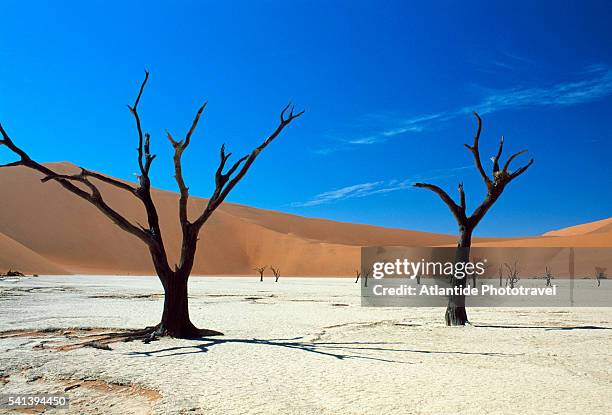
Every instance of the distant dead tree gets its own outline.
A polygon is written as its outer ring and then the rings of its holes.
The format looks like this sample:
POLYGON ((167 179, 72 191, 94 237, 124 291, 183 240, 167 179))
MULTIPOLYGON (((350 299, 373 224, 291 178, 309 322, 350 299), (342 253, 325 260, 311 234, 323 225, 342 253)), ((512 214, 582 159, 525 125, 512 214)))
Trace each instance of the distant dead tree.
MULTIPOLYGON (((476 257, 471 261, 474 263, 480 263, 484 264, 483 267, 486 273, 486 271, 489 267, 490 265, 485 263, 485 260, 482 258, 476 257)), ((473 273, 472 276, 472 283, 473 287, 477 287, 477 277, 476 273, 473 273)))
POLYGON ((504 266, 506 267, 507 273, 506 284, 510 289, 515 288, 516 285, 520 279, 519 272, 518 264, 516 261, 512 264, 505 263, 504 266))
POLYGON ((355 282, 356 284, 359 280, 361 275, 361 273, 359 270, 355 270, 356 278, 355 282))
POLYGON ((545 277, 544 277, 546 281, 546 287, 548 287, 552 286, 551 280, 555 278, 553 277, 552 273, 552 270, 547 266, 546 265, 545 272, 545 277))
POLYGON ((500 288, 503 284, 503 265, 501 264, 500 263, 498 271, 499 278, 499 282, 500 288))
POLYGON ((173 148, 174 175, 180 192, 178 212, 182 235, 180 259, 173 267, 169 262, 157 210, 151 195, 150 168, 156 156, 150 152, 150 135, 142 129, 138 106, 150 74, 146 72, 133 106, 127 106, 134 118, 138 137, 137 158, 139 169, 138 184, 131 184, 82 168, 75 174, 60 174, 35 161, 22 149, 16 145, 0 124, 1 144, 18 156, 19 160, 1 167, 22 166, 41 173, 43 182, 54 181, 73 194, 91 204, 123 230, 141 240, 148 249, 155 270, 164 289, 164 306, 160 324, 140 331, 142 337, 153 338, 166 335, 181 338, 190 338, 222 334, 212 330, 199 329, 190 321, 188 305, 188 280, 193 268, 199 233, 203 226, 247 172, 261 152, 295 119, 302 115, 303 111, 296 113, 290 103, 281 111, 278 125, 270 135, 257 147, 225 169, 231 153, 226 153, 224 144, 220 149, 220 159, 215 176, 215 189, 203 210, 193 219, 188 218, 188 203, 189 193, 183 177, 181 162, 183 153, 188 147, 206 103, 199 108, 184 138, 176 141, 169 132, 167 137, 173 148), (142 203, 147 217, 147 223, 143 225, 133 222, 107 203, 98 187, 99 182, 129 193, 142 203))
POLYGON ((25 274, 19 271, 9 268, 9 269, 6 273, 2 274, 0 274, 0 277, 25 277, 25 274))
MULTIPOLYGON (((500 166, 500 158, 503 150, 504 140, 503 135, 496 154, 492 159, 493 164, 492 171, 492 179, 487 175, 481 161, 479 146, 479 141, 482 128, 482 120, 478 114, 474 112, 477 122, 477 130, 472 145, 465 144, 466 148, 472 153, 476 167, 487 189, 487 195, 478 207, 468 216, 464 190, 462 182, 458 185, 459 203, 455 202, 443 189, 435 185, 426 183, 415 183, 415 187, 427 189, 437 194, 448 207, 456 220, 460 234, 456 258, 456 262, 468 262, 473 231, 488 211, 499 198, 508 184, 521 175, 533 164, 533 159, 523 166, 513 171, 509 170, 511 162, 517 157, 528 150, 523 150, 511 155, 501 169, 500 166)), ((467 313, 465 307, 465 296, 462 294, 449 296, 445 317, 446 325, 465 325, 468 321, 467 313)), ((452 286, 463 288, 465 284, 465 278, 452 278, 452 286)))
POLYGON ((367 287, 368 285, 368 278, 371 272, 371 270, 367 270, 361 274, 363 274, 364 284, 364 286, 367 287))
POLYGON ((264 267, 255 267, 254 270, 258 272, 260 276, 260 282, 263 282, 263 277, 265 269, 266 271, 267 266, 262 266, 264 267))
POLYGON ((417 285, 420 285, 421 281, 421 274, 419 273, 417 273, 415 277, 417 282, 417 285))
POLYGON ((275 278, 275 282, 279 282, 278 281, 281 275, 280 272, 279 268, 277 268, 270 266, 271 271, 272 271, 275 278))
POLYGON ((601 280, 606 278, 605 272, 607 268, 597 267, 595 267, 595 276, 597 281, 597 285, 599 288, 601 284, 601 280))

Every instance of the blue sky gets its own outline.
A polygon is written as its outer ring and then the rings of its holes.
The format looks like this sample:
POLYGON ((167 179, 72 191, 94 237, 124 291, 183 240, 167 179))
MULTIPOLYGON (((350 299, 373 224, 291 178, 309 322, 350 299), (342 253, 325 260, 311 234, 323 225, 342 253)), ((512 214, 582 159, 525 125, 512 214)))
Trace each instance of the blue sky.
MULTIPOLYGON (((470 111, 479 111, 485 120, 480 149, 487 169, 501 134, 505 135, 507 152, 528 148, 536 162, 526 174, 512 183, 475 232, 479 235, 526 235, 612 216, 610 156, 612 152, 612 6, 607 1, 565 2, 406 2, 312 1, 272 2, 129 2, 37 2, 3 1, 0 35, 0 120, 16 142, 41 161, 68 161, 129 180, 137 169, 135 128, 125 104, 132 103, 146 67, 152 74, 140 108, 145 129, 152 134, 152 145, 157 155, 151 178, 157 187, 174 190, 170 146, 163 133, 167 129, 177 137, 185 133, 196 110, 205 99, 209 104, 183 164, 191 194, 206 197, 212 192, 219 147, 224 142, 235 155, 246 153, 276 127, 279 111, 290 99, 307 111, 257 161, 247 177, 230 196, 230 201, 307 216, 453 234, 457 230, 449 211, 433 193, 409 187, 413 181, 426 179, 443 186, 454 195, 457 182, 464 180, 469 208, 474 208, 484 195, 483 185, 463 144, 470 141, 476 125, 470 111)), ((8 162, 11 156, 2 150, 0 162, 8 162)))

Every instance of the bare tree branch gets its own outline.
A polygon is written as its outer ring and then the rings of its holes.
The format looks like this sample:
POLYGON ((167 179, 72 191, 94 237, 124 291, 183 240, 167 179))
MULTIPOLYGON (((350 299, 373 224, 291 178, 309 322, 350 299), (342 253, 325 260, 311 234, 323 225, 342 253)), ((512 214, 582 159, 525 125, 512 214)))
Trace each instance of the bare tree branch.
MULTIPOLYGON (((17 161, 9 163, 2 165, 0 165, 0 168, 7 167, 13 167, 22 165, 22 162, 20 161, 17 161)), ((1 145, 3 145, 1 141, 0 144, 1 145)))
POLYGON ((479 141, 482 129, 482 122, 481 117, 475 112, 473 113, 477 120, 478 125, 477 129, 472 146, 465 144, 463 145, 467 148, 472 152, 476 166, 487 187, 491 186, 492 182, 485 172, 482 165, 479 150, 479 141))
POLYGON ((290 103, 280 112, 280 120, 279 124, 272 134, 248 155, 244 156, 240 159, 225 173, 222 172, 231 153, 225 155, 225 147, 221 146, 221 156, 219 165, 216 176, 216 187, 206 207, 200 216, 192 223, 198 231, 214 211, 223 201, 240 180, 244 177, 257 157, 283 130, 288 125, 295 119, 302 115, 304 110, 294 114, 294 106, 290 103), (231 176, 235 173, 234 177, 231 176))
POLYGON ((453 199, 441 188, 435 185, 426 183, 417 183, 413 184, 414 187, 427 189, 437 194, 448 207, 451 211, 458 223, 461 223, 465 218, 463 213, 461 207, 457 205, 453 199))
POLYGON ((464 215, 465 215, 466 207, 466 203, 465 194, 464 190, 463 183, 459 183, 458 188, 458 189, 460 196, 460 204, 459 206, 464 215))
POLYGON ((502 135, 501 137, 499 146, 498 151, 496 155, 492 160, 493 160, 493 173, 494 179, 499 169, 499 160, 502 154, 504 142, 504 136, 502 135))
POLYGON ((527 164, 521 167, 511 174, 510 173, 509 180, 510 181, 516 178, 522 174, 534 163, 534 159, 532 157, 527 164))
POLYGON ((207 104, 206 101, 198 110, 190 128, 187 133, 184 140, 178 141, 174 140, 170 133, 167 131, 167 136, 174 149, 174 155, 173 157, 175 173, 175 179, 179 188, 180 195, 179 204, 179 217, 184 233, 189 229, 187 229, 190 224, 188 218, 188 208, 189 190, 185 183, 182 172, 182 157, 183 153, 190 143, 190 139, 198 124, 200 118, 207 104))
POLYGON ((517 157, 527 152, 529 150, 525 149, 511 155, 506 162, 502 170, 504 173, 508 173, 508 169, 512 161, 517 157))
POLYGON ((128 108, 135 118, 136 124, 139 140, 137 151, 138 151, 138 161, 140 169, 142 175, 145 175, 147 171, 145 168, 145 162, 143 161, 144 143, 143 133, 140 119, 139 115, 137 111, 137 107, 139 103, 145 87, 149 77, 149 72, 145 70, 145 77, 140 87, 137 97, 133 106, 128 105, 128 108))
POLYGON ((204 103, 198 110, 190 128, 186 135, 183 146, 183 150, 187 148, 190 142, 191 137, 197 126, 202 113, 205 108, 206 108, 207 102, 204 102, 204 103))
POLYGON ((150 168, 155 156, 150 153, 150 135, 143 133, 140 117, 138 111, 138 106, 149 77, 149 72, 145 70, 145 76, 142 82, 137 96, 133 106, 127 106, 135 119, 138 137, 138 163, 140 171, 139 180, 139 187, 136 191, 136 196, 142 201, 147 215, 148 227, 147 232, 153 240, 156 246, 157 255, 160 257, 159 261, 164 268, 167 267, 167 257, 164 246, 161 229, 159 222, 159 216, 151 195, 151 184, 149 174, 150 168))
POLYGON ((81 169, 83 174, 101 181, 127 191, 133 194, 137 195, 137 189, 129 184, 98 173, 82 168, 81 169))

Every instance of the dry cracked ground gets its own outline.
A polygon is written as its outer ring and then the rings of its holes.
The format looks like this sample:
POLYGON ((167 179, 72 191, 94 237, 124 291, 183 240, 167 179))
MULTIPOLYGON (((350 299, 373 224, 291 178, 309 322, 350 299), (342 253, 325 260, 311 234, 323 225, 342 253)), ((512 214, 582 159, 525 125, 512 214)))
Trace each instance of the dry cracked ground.
POLYGON ((534 309, 472 309, 469 314, 474 326, 453 329, 443 326, 443 308, 361 308, 358 287, 351 279, 313 279, 285 278, 276 283, 270 277, 260 284, 258 277, 240 278, 193 277, 190 284, 192 318, 199 326, 223 331, 225 336, 198 340, 163 339, 149 343, 138 341, 124 342, 126 331, 156 324, 162 307, 161 287, 154 277, 66 277, 8 278, 0 280, 0 393, 62 393, 70 398, 69 410, 39 407, 20 411, 26 413, 125 414, 370 414, 503 414, 612 413, 612 308, 534 309))

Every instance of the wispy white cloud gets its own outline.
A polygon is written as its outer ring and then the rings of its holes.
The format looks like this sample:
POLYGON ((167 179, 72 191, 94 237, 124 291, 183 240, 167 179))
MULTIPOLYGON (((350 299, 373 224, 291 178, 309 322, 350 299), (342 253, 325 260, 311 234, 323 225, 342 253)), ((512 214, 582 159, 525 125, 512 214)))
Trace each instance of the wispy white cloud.
POLYGON ((376 182, 371 182, 352 185, 337 189, 321 193, 316 195, 310 200, 303 202, 296 202, 292 204, 292 206, 299 207, 307 207, 330 203, 336 201, 367 196, 371 194, 382 186, 383 186, 385 182, 380 181, 376 182))
POLYGON ((362 198, 374 195, 385 194, 393 192, 412 188, 413 183, 417 181, 441 179, 455 176, 459 171, 468 169, 473 167, 470 165, 444 169, 430 170, 426 176, 417 176, 402 180, 396 179, 355 184, 332 190, 323 192, 316 195, 308 201, 291 203, 292 207, 309 207, 321 205, 349 199, 362 198))
MULTIPOLYGON (((612 94, 612 67, 602 64, 596 64, 586 67, 581 74, 581 79, 553 84, 546 87, 518 88, 503 90, 489 90, 487 94, 481 101, 469 106, 433 113, 426 114, 394 120, 395 125, 364 137, 350 140, 344 140, 344 145, 368 145, 383 142, 392 137, 408 133, 418 133, 430 128, 433 123, 446 121, 476 111, 482 115, 506 110, 542 106, 568 106, 581 104, 598 100, 612 94)), ((342 148, 342 144, 329 150, 325 155, 342 148)), ((518 60, 523 58, 511 56, 518 60)))
POLYGON ((350 144, 354 144, 356 145, 363 144, 372 144, 377 142, 379 138, 375 135, 371 136, 368 136, 356 139, 346 141, 350 144))
POLYGON ((588 78, 577 81, 559 83, 547 88, 532 88, 508 90, 492 93, 477 105, 469 108, 464 108, 458 111, 457 115, 468 112, 474 109, 484 114, 514 108, 522 108, 536 106, 564 106, 575 105, 595 101, 612 94, 612 68, 600 65, 588 67, 584 73, 588 78))

